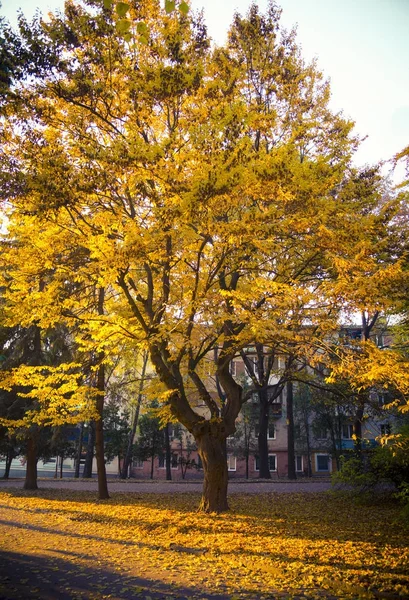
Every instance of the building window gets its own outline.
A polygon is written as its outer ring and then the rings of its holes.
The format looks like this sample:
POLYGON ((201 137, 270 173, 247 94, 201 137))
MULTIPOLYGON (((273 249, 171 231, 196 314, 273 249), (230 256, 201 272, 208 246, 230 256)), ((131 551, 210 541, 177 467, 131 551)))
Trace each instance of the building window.
POLYGON ((315 429, 316 433, 316 439, 320 440, 321 439, 327 439, 327 429, 323 427, 319 427, 315 429))
POLYGON ((133 467, 140 469, 143 468, 144 464, 144 462, 143 460, 139 458, 135 458, 133 461, 133 467))
MULTIPOLYGON (((277 458, 275 454, 269 454, 268 457, 269 466, 269 470, 274 472, 277 471, 277 458)), ((257 455, 253 458, 255 458, 254 468, 255 472, 260 470, 260 465, 259 456, 257 455)))
POLYGON ((300 455, 296 455, 295 458, 295 464, 296 472, 303 472, 303 457, 300 455))
POLYGON ((165 468, 165 456, 164 454, 160 454, 158 457, 158 464, 159 468, 165 468))
POLYGON ((323 454, 316 454, 315 459, 316 457, 316 471, 319 472, 330 472, 330 459, 329 455, 323 454))
POLYGON ((269 454, 268 458, 269 462, 269 470, 274 472, 275 471, 277 470, 277 458, 275 454, 269 454))
POLYGON ((385 436, 390 435, 391 431, 391 428, 389 423, 384 423, 386 424, 380 424, 380 430, 381 436, 385 436))
POLYGON ((273 423, 269 423, 268 432, 268 439, 276 439, 276 431, 275 424, 273 423))
POLYGON ((203 465, 202 460, 199 454, 198 453, 197 460, 197 466, 198 470, 199 470, 203 469, 203 465))
POLYGON ((346 424, 342 426, 342 438, 345 439, 352 439, 353 437, 353 425, 351 424, 346 424))
POLYGON ((177 453, 172 453, 171 458, 171 468, 174 469, 178 469, 179 461, 179 457, 177 453))
POLYGON ((227 459, 228 471, 236 471, 236 457, 233 455, 229 455, 231 454, 227 455, 227 459))
POLYGON ((230 373, 232 376, 236 376, 237 374, 237 365, 235 361, 231 361, 230 364, 230 373))
POLYGON ((378 394, 378 403, 380 407, 382 407, 388 404, 390 401, 387 394, 381 393, 382 394, 378 394))

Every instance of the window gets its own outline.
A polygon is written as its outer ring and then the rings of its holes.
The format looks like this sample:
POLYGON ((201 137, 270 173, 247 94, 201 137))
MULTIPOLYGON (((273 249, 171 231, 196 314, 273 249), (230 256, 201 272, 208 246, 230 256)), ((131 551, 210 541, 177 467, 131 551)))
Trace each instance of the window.
MULTIPOLYGON (((258 366, 258 362, 257 357, 251 356, 247 356, 248 360, 252 368, 255 375, 257 376, 258 371, 257 364, 258 366)), ((246 371, 249 377, 251 377, 251 372, 246 366, 246 371)))
MULTIPOLYGON (((277 471, 277 458, 275 454, 270 454, 268 455, 269 469, 271 471, 277 471)), ((259 456, 257 455, 253 458, 255 458, 254 468, 255 472, 260 470, 260 465, 259 456)))
POLYGON ((327 429, 323 427, 319 427, 315 429, 316 433, 316 439, 327 439, 327 429))
POLYGON ((229 455, 231 454, 227 455, 227 459, 228 471, 236 471, 236 457, 233 455, 229 455))
POLYGON ((315 459, 316 457, 316 471, 319 472, 329 472, 330 470, 330 458, 328 455, 324 454, 316 454, 315 459))
POLYGON ((295 466, 296 472, 302 472, 303 470, 303 457, 300 455, 296 455, 295 458, 295 466))
POLYGON ((172 441, 180 436, 181 432, 180 425, 176 424, 171 424, 173 425, 168 425, 169 437, 170 441, 172 441))
POLYGON ((237 374, 237 365, 235 361, 231 361, 230 364, 230 372, 232 376, 236 376, 237 374))
POLYGON ((171 458, 171 468, 174 469, 178 469, 179 462, 179 458, 177 453, 172 453, 171 458))
POLYGON ((276 455, 272 454, 269 454, 268 458, 269 462, 269 470, 272 471, 276 471, 277 469, 277 464, 276 455))
POLYGON ((133 466, 138 469, 143 468, 144 464, 144 461, 139 458, 137 458, 133 460, 133 466))
POLYGON ((342 438, 345 439, 352 439, 353 435, 353 425, 351 424, 346 424, 342 426, 342 438))
POLYGON ((197 460, 197 466, 198 470, 203 469, 203 465, 202 460, 199 454, 198 453, 197 460))
POLYGON ((387 394, 381 393, 382 394, 378 394, 378 403, 381 408, 389 403, 390 403, 390 399, 389 399, 387 394))
POLYGON ((164 454, 160 454, 158 457, 158 464, 159 468, 165 468, 165 456, 164 454))
POLYGON ((276 433, 275 424, 273 423, 269 423, 268 432, 268 439, 276 439, 276 433))
POLYGON ((380 424, 380 432, 382 436, 385 436, 390 435, 391 431, 390 423, 380 424))

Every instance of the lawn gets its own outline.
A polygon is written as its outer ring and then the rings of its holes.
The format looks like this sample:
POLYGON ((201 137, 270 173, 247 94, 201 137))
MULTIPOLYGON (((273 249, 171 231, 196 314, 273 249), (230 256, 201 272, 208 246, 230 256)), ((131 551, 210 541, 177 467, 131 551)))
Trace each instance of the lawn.
POLYGON ((193 493, 169 495, 147 494, 113 494, 109 501, 96 501, 93 493, 62 490, 43 490, 33 494, 15 489, 0 494, 0 598, 78 599, 173 598, 179 597, 218 598, 401 598, 409 598, 409 531, 399 519, 399 506, 390 500, 363 505, 330 493, 302 494, 231 495, 231 513, 221 515, 204 515, 194 512, 200 497, 193 493))

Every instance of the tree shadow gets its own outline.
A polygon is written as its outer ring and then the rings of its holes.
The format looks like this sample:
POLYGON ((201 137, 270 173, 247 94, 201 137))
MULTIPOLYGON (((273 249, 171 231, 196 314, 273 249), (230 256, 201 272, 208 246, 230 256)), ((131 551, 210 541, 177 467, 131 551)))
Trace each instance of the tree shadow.
POLYGON ((204 598, 211 600, 226 600, 229 596, 217 594, 203 594, 200 588, 171 585, 137 576, 119 575, 106 567, 96 567, 82 566, 75 562, 77 555, 73 552, 57 550, 53 552, 70 555, 71 561, 58 556, 37 556, 26 554, 19 554, 12 552, 0 552, 0 600, 13 600, 17 598, 27 600, 62 600, 107 598, 119 600, 167 599, 204 598))

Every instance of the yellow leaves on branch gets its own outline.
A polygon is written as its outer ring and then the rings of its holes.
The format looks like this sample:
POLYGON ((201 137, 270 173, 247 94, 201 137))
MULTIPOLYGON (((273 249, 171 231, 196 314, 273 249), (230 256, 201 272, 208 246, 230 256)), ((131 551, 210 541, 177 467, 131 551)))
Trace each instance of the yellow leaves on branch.
MULTIPOLYGON (((327 383, 334 383, 339 379, 347 378, 352 388, 359 392, 363 389, 367 389, 375 385, 387 388, 394 388, 400 395, 409 396, 409 361, 397 352, 391 349, 380 349, 371 341, 365 341, 359 347, 348 351, 342 350, 333 364, 331 375, 326 379, 327 383)), ((400 408, 404 410, 409 410, 409 406, 400 408)))
POLYGON ((95 399, 99 392, 96 389, 82 383, 79 373, 80 365, 73 363, 66 363, 60 366, 34 366, 22 365, 9 371, 0 372, 0 389, 16 392, 18 398, 26 399, 28 407, 23 418, 19 419, 0 418, 0 424, 9 428, 28 427, 32 424, 47 426, 55 426, 98 418, 95 408, 95 399))

